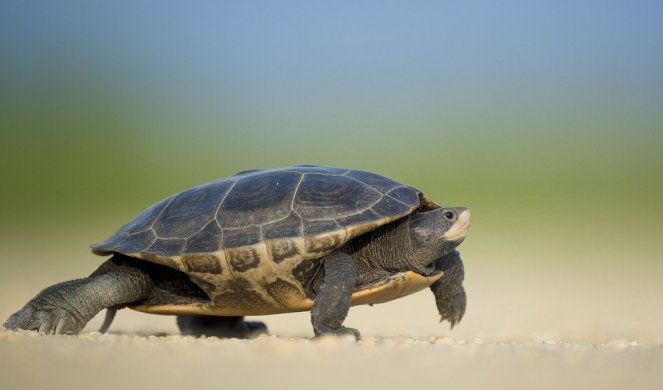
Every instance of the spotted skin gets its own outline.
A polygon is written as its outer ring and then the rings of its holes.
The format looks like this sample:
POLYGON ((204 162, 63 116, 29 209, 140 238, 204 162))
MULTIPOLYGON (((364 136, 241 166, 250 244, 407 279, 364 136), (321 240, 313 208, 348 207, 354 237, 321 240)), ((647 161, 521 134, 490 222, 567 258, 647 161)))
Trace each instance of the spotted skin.
MULTIPOLYGON (((322 264, 320 259, 341 247, 351 239, 410 214, 421 206, 430 209, 439 207, 415 189, 373 173, 332 167, 310 166, 297 166, 277 169, 244 171, 225 179, 214 181, 179 193, 154 204, 121 228, 107 240, 92 246, 93 252, 100 255, 118 253, 174 268, 187 274, 211 298, 203 311, 218 314, 240 312, 246 315, 304 310, 310 303, 313 286, 322 264)), ((149 311, 151 307, 143 305, 140 310, 149 311)))

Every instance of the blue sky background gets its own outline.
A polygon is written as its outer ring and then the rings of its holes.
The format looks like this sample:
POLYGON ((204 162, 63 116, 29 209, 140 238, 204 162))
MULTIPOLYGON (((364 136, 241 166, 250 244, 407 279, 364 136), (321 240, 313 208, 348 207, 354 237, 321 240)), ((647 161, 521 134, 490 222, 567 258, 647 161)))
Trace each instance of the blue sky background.
POLYGON ((152 202, 190 186, 250 168, 312 163, 355 167, 379 172, 418 187, 443 204, 466 204, 473 208, 475 242, 486 249, 508 233, 554 249, 561 236, 572 236, 579 247, 587 243, 587 234, 597 237, 588 247, 608 248, 607 242, 626 240, 654 253, 655 237, 660 237, 663 156, 663 4, 655 1, 436 1, 288 2, 248 1, 198 2, 4 1, 0 3, 0 178, 6 185, 0 196, 3 229, 28 238, 36 221, 59 221, 63 216, 103 224, 105 235, 152 202))
MULTIPOLYGON (((1 7, 2 81, 10 86, 2 93, 35 105, 52 103, 63 90, 73 90, 94 100, 116 97, 119 104, 142 104, 134 115, 161 117, 165 122, 200 121, 198 126, 187 126, 186 131, 218 131, 218 123, 228 124, 226 130, 263 133, 268 128, 296 133, 312 131, 311 125, 332 121, 356 129, 362 123, 371 128, 395 122, 429 121, 419 125, 435 132, 441 127, 429 122, 451 117, 466 121, 510 118, 518 113, 534 121, 538 116, 612 114, 646 118, 632 127, 636 133, 660 118, 663 75, 662 5, 653 1, 457 2, 256 2, 67 2, 3 2, 1 7)), ((185 130, 173 125, 172 131, 185 130)), ((487 125, 480 132, 491 132, 487 125)))

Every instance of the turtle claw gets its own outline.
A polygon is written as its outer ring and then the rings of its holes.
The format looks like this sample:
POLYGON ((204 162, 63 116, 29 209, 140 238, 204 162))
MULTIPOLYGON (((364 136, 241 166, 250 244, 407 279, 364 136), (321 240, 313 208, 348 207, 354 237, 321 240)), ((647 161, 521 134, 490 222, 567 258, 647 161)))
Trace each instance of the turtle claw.
POLYGON ((438 301, 438 309, 440 316, 441 314, 440 323, 447 320, 450 324, 450 329, 452 329, 460 322, 463 317, 465 313, 466 303, 466 296, 463 290, 462 292, 456 295, 447 301, 438 301))
POLYGON ((444 321, 448 321, 450 325, 450 330, 453 330, 456 325, 460 322, 461 318, 461 316, 456 316, 452 318, 449 318, 441 317, 440 322, 441 323, 444 321))
POLYGON ((64 318, 60 318, 57 323, 55 329, 54 333, 57 334, 63 334, 64 332, 65 327, 67 323, 67 320, 64 318))
POLYGON ((50 322, 46 321, 47 322, 42 322, 38 330, 38 333, 43 335, 47 335, 51 334, 50 327, 51 329, 51 325, 50 322))

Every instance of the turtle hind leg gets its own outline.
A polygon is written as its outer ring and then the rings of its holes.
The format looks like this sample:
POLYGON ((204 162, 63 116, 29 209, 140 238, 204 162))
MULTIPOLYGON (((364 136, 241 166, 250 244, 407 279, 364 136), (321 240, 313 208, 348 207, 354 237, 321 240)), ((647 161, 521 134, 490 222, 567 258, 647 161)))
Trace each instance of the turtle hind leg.
POLYGON ((27 303, 22 309, 10 316, 4 324, 5 328, 12 330, 22 329, 27 330, 36 330, 41 333, 50 334, 79 333, 97 313, 105 308, 121 306, 142 300, 149 296, 153 288, 153 284, 149 274, 137 267, 117 262, 112 259, 105 263, 89 277, 65 282, 54 285, 43 290, 27 303))
POLYGON ((263 334, 268 334, 267 328, 265 324, 261 322, 244 321, 243 317, 239 316, 228 317, 201 315, 179 315, 177 318, 177 324, 180 330, 183 335, 204 336, 212 336, 222 338, 238 338, 242 339, 253 338, 263 334))

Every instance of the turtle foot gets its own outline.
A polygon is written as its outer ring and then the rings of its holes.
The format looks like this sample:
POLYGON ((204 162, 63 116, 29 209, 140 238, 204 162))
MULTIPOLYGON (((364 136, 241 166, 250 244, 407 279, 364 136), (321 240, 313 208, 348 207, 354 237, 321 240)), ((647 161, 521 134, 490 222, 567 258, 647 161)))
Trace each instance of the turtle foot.
POLYGON ((254 338, 264 334, 268 334, 267 326, 263 322, 249 321, 244 321, 242 317, 225 317, 198 315, 182 315, 177 317, 177 324, 180 330, 183 335, 203 336, 225 338, 238 338, 243 339, 254 338))
POLYGON ((265 323, 257 321, 249 321, 245 322, 245 324, 248 328, 250 334, 250 338, 258 337, 259 336, 264 334, 267 335, 269 334, 268 329, 265 323))
POLYGON ((29 303, 23 308, 9 317, 3 325, 7 329, 12 330, 16 330, 20 329, 32 331, 37 331, 41 334, 45 334, 49 335, 56 334, 75 334, 82 330, 86 323, 78 320, 77 317, 60 307, 52 307, 29 303))
POLYGON ((342 326, 338 328, 333 328, 319 325, 314 328, 315 336, 318 337, 334 336, 339 337, 351 337, 357 341, 361 340, 360 332, 356 329, 342 326))
POLYGON ((460 321, 464 316, 466 305, 466 298, 465 291, 462 290, 447 300, 442 301, 438 301, 438 310, 441 317, 439 322, 448 321, 450 324, 450 328, 453 329, 460 321))
POLYGON ((435 261, 436 269, 444 272, 443 278, 435 282, 430 288, 434 294, 438 311, 441 317, 439 322, 448 321, 452 330, 460 321, 465 313, 467 302, 467 297, 463 286, 464 274, 464 267, 458 251, 455 250, 445 256, 435 261))

